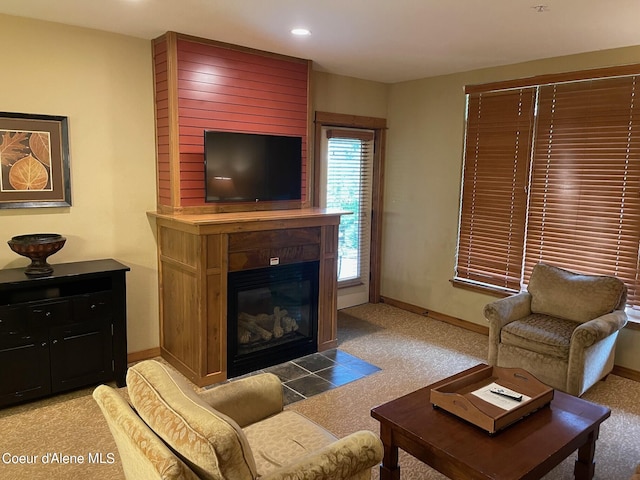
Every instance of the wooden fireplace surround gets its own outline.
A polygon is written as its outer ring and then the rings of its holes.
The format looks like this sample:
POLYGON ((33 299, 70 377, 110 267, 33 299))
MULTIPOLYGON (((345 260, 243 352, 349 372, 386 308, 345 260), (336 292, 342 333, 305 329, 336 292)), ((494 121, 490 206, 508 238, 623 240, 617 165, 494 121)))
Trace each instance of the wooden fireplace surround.
POLYGON ((276 257, 280 265, 319 260, 318 335, 318 351, 337 347, 337 258, 338 230, 341 213, 311 208, 305 209, 252 212, 186 215, 150 213, 156 219, 159 251, 160 317, 160 344, 162 357, 200 387, 227 380, 227 272, 270 266, 276 257))

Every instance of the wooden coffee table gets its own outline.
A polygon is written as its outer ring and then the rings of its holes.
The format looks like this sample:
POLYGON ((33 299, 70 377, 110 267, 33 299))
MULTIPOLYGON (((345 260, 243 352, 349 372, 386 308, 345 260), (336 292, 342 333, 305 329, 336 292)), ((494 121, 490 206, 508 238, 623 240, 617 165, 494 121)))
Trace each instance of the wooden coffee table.
POLYGON ((475 479, 511 480, 520 479, 539 479, 578 449, 578 455, 574 470, 575 478, 579 480, 593 479, 595 467, 594 455, 600 424, 610 416, 610 409, 558 391, 554 391, 554 398, 549 406, 544 407, 503 430, 492 435, 444 410, 433 407, 430 401, 430 389, 485 367, 487 365, 479 365, 458 374, 372 409, 371 416, 380 422, 381 439, 384 445, 384 456, 380 471, 380 480, 399 480, 398 449, 402 449, 452 479, 468 480, 475 479))

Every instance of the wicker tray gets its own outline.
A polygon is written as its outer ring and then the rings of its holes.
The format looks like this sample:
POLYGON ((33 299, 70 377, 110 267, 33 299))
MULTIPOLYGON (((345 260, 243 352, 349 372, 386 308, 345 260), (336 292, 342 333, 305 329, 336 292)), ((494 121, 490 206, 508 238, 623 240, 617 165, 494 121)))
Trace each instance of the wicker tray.
POLYGON ((481 370, 431 389, 430 399, 433 406, 441 408, 487 431, 492 434, 502 429, 550 403, 553 398, 554 390, 536 379, 533 375, 522 369, 516 368, 506 368, 488 366, 481 370), (523 396, 520 401, 494 393, 497 389, 508 395, 517 396, 523 396))

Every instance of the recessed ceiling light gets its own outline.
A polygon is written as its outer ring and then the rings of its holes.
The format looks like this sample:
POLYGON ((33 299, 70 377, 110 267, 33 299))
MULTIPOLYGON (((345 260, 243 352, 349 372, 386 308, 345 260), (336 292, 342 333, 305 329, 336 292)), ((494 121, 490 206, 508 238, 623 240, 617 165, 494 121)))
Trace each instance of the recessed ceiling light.
POLYGON ((295 28, 291 30, 291 32, 293 35, 302 36, 307 36, 311 34, 310 30, 309 30, 305 28, 295 28))

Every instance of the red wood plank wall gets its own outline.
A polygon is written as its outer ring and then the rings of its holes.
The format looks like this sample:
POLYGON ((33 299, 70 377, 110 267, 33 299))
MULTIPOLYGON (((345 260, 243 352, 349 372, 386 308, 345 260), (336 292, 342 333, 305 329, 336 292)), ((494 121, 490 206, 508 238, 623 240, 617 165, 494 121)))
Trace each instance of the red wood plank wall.
MULTIPOLYGON (((205 206, 204 153, 204 130, 217 130, 302 136, 303 149, 302 170, 302 202, 307 199, 307 173, 308 79, 309 62, 265 55, 177 37, 177 104, 179 159, 179 207, 205 206)), ((166 41, 164 51, 156 44, 155 61, 158 155, 158 197, 161 205, 171 205, 169 161, 169 120, 166 56, 166 41)))
POLYGON ((169 143, 169 114, 168 101, 169 93, 168 78, 167 55, 167 42, 155 41, 154 46, 155 95, 156 99, 156 122, 157 160, 157 193, 159 205, 172 205, 171 198, 171 189, 169 143))

